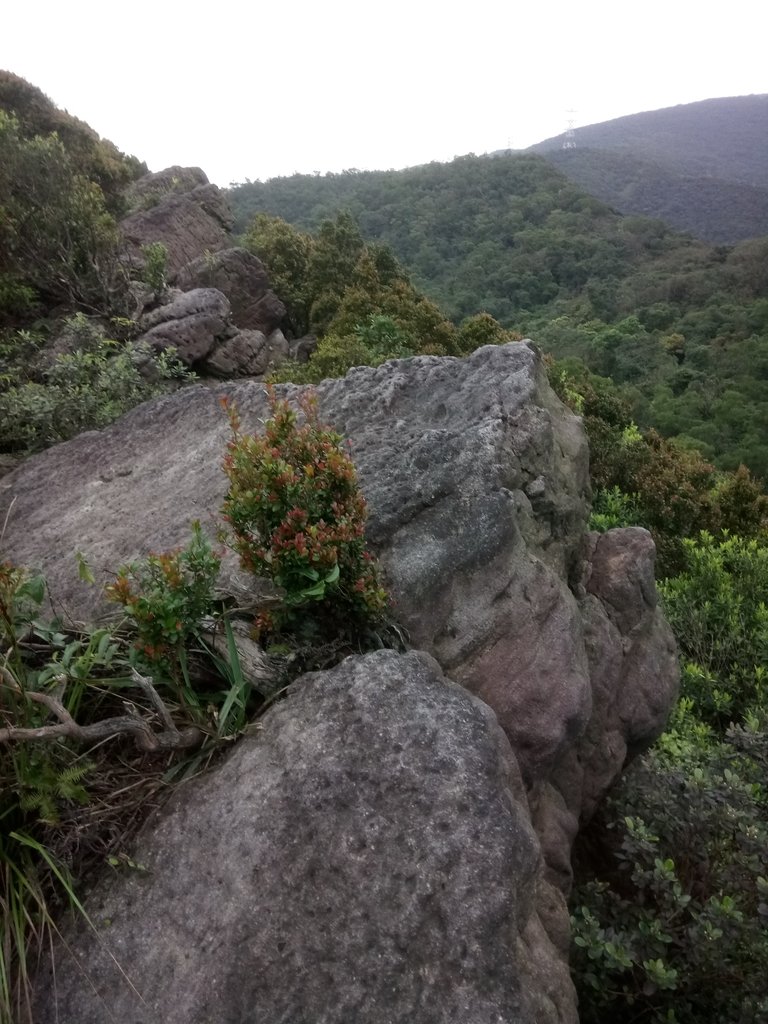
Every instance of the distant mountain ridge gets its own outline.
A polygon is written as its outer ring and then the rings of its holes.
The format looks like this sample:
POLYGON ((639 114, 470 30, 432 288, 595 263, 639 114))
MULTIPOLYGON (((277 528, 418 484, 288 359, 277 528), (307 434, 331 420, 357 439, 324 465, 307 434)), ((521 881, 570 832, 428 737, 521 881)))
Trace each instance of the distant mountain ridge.
POLYGON ((579 186, 624 213, 661 218, 674 227, 716 244, 729 244, 768 233, 768 94, 708 100, 646 112, 576 129, 575 148, 563 149, 564 135, 552 137, 528 149, 543 156, 579 186))

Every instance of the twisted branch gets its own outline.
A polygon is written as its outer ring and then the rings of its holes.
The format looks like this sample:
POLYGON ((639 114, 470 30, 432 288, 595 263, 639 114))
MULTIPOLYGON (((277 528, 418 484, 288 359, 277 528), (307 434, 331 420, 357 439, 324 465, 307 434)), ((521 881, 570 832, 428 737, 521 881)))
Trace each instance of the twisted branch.
POLYGON ((9 726, 0 730, 0 743, 27 741, 49 741, 64 737, 89 744, 120 735, 131 735, 138 749, 148 752, 159 752, 194 747, 203 740, 203 732, 192 726, 179 730, 173 721, 168 709, 157 692, 150 677, 141 676, 135 669, 131 670, 133 682, 144 692, 164 727, 160 732, 153 731, 149 722, 141 716, 133 705, 126 703, 126 714, 83 726, 74 720, 57 696, 36 691, 23 691, 9 672, 0 666, 0 682, 28 700, 43 706, 57 719, 57 723, 34 728, 9 726))

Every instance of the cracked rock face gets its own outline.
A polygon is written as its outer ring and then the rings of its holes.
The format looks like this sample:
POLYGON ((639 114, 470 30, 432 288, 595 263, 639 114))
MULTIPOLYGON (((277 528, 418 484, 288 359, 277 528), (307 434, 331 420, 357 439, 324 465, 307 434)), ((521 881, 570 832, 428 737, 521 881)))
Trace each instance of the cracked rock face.
POLYGON ((219 341, 223 341, 236 332, 230 324, 230 306, 226 297, 218 290, 198 288, 191 291, 174 293, 170 301, 142 317, 141 325, 145 332, 138 340, 156 350, 173 348, 181 361, 190 366, 203 360, 213 352, 219 341))
POLYGON ((529 822, 526 798, 509 745, 487 706, 443 678, 438 666, 423 656, 382 652, 348 659, 333 670, 303 677, 286 701, 267 714, 260 733, 241 742, 222 767, 194 785, 182 787, 139 847, 147 876, 110 879, 92 894, 87 907, 100 938, 87 931, 77 937, 78 969, 59 948, 55 1000, 51 975, 38 978, 36 1020, 41 1024, 102 1024, 108 1006, 113 1019, 139 1024, 217 1021, 306 1024, 418 1022, 425 1024, 535 1024, 539 1018, 529 992, 530 955, 522 938, 537 926, 534 895, 539 863, 538 844, 529 822), (104 951, 107 944, 142 1000, 104 951))
MULTIPOLYGON (((381 557, 400 622, 409 632, 411 644, 434 658, 447 676, 464 685, 493 710, 509 741, 522 779, 543 858, 528 888, 533 907, 516 939, 517 957, 525 972, 529 1019, 547 1023, 576 1021, 574 1002, 567 971, 568 919, 565 898, 570 882, 570 848, 576 832, 629 759, 660 733, 678 685, 674 643, 655 599, 652 543, 644 530, 617 530, 600 537, 586 533, 589 490, 587 445, 580 421, 551 393, 537 349, 528 343, 482 348, 465 359, 422 357, 351 371, 344 380, 325 381, 317 388, 321 417, 347 437, 370 512, 368 536, 381 557)), ((200 518, 211 531, 226 488, 220 464, 229 431, 217 399, 226 393, 238 403, 245 429, 257 429, 269 413, 262 384, 245 380, 211 388, 192 387, 138 408, 102 432, 87 434, 29 460, 0 481, 0 516, 16 496, 5 539, 6 557, 44 569, 57 605, 84 619, 108 611, 97 591, 78 582, 69 552, 80 550, 101 573, 139 556, 185 543, 190 519, 200 518)), ((445 1021, 474 1020, 456 1013, 445 1021)))
POLYGON ((131 255, 140 265, 143 261, 141 247, 154 242, 161 242, 166 248, 168 254, 167 271, 171 277, 203 251, 216 252, 231 245, 232 216, 224 194, 214 185, 209 183, 200 168, 170 168, 166 171, 148 175, 133 185, 133 200, 139 208, 121 221, 120 228, 131 255))
POLYGON ((215 288, 225 295, 229 301, 233 321, 240 329, 259 331, 268 336, 280 326, 286 314, 285 306, 271 289, 265 266, 254 254, 243 248, 230 248, 219 252, 200 257, 183 267, 176 276, 175 285, 184 291, 199 288, 215 288))

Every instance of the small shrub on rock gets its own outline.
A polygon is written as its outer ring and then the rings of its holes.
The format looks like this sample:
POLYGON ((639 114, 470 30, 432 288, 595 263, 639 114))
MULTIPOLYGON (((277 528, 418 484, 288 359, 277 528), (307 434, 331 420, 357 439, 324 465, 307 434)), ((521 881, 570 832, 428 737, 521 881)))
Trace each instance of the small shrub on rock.
POLYGON ((272 579, 284 592, 283 606, 258 620, 259 627, 305 635, 358 636, 383 615, 388 600, 380 582, 377 563, 365 545, 366 504, 358 486, 354 466, 342 447, 341 436, 319 423, 315 397, 304 397, 300 402, 304 423, 286 401, 269 391, 271 414, 263 435, 243 434, 237 409, 227 403, 232 433, 224 463, 230 486, 222 510, 234 534, 234 545, 246 570, 272 579))
POLYGON ((137 650, 144 661, 161 668, 176 682, 179 676, 178 666, 202 619, 211 613, 213 605, 213 591, 222 561, 213 550, 199 523, 195 522, 192 527, 192 537, 188 546, 173 551, 149 555, 145 560, 121 567, 114 583, 106 588, 107 598, 122 605, 135 626, 137 650))
POLYGON ((179 383, 194 379, 194 375, 185 369, 172 351, 161 353, 140 353, 106 336, 103 328, 80 313, 66 322, 67 351, 46 357, 42 341, 24 331, 0 338, 0 451, 26 455, 75 436, 85 430, 102 428, 141 402, 164 393, 179 383), (145 374, 139 373, 138 361, 144 362, 145 374))

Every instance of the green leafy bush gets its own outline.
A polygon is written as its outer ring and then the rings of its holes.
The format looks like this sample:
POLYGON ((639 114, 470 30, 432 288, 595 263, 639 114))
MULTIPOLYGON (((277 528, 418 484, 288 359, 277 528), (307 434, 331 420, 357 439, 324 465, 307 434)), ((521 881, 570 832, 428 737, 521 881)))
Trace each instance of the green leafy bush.
POLYGON ((663 583, 660 588, 667 616, 678 639, 683 657, 683 693, 694 700, 696 713, 704 721, 721 730, 731 722, 744 722, 750 714, 768 707, 768 547, 764 542, 727 536, 718 540, 703 532, 697 540, 687 539, 683 542, 685 569, 678 576, 663 583))
POLYGON ((127 274, 119 256, 120 239, 116 223, 106 207, 104 195, 99 184, 83 175, 57 135, 26 137, 18 120, 0 108, 0 272, 35 290, 46 302, 65 303, 69 307, 123 312, 127 298, 127 274))
POLYGON ((641 516, 635 496, 623 494, 618 487, 599 489, 594 495, 589 523, 589 528, 599 532, 603 532, 615 528, 631 526, 640 524, 641 516))
POLYGON ((611 858, 603 864, 601 880, 584 881, 574 892, 572 966, 578 990, 581 1024, 602 1024, 607 1020, 640 1020, 655 1024, 751 1024, 768 1018, 768 836, 768 722, 764 719, 729 729, 721 741, 691 713, 692 703, 684 701, 659 748, 639 761, 623 780, 600 818, 611 858))
POLYGON ((288 382, 299 384, 315 384, 322 380, 344 376, 354 366, 376 366, 390 359, 410 357, 414 355, 409 337, 391 317, 371 313, 364 323, 356 325, 351 335, 342 337, 330 334, 321 340, 307 363, 287 362, 270 375, 271 383, 288 382))
POLYGON ((176 383, 195 379, 170 350, 156 355, 147 350, 140 352, 106 337, 103 329, 79 314, 68 321, 69 347, 73 350, 54 356, 47 365, 42 364, 41 342, 22 332, 0 346, 0 451, 27 454, 75 436, 85 430, 101 428, 140 403, 165 392, 176 383), (149 366, 151 373, 142 376, 137 365, 140 361, 149 366), (31 354, 37 359, 38 368, 29 364, 31 354))
POLYGON ((165 291, 167 284, 168 260, 168 249, 162 242, 153 242, 142 246, 142 255, 144 259, 144 265, 142 269, 142 279, 153 291, 156 295, 160 295, 165 291))
POLYGON ((214 603, 214 588, 222 559, 214 552, 198 521, 192 524, 192 538, 186 547, 167 552, 149 555, 146 559, 120 567, 116 581, 106 588, 107 598, 122 605, 134 625, 136 632, 136 647, 144 660, 178 682, 179 666, 185 662, 185 653, 203 618, 211 614, 214 603))
POLYGON ((467 318, 460 324, 458 339, 458 349, 461 354, 469 354, 482 346, 491 344, 496 345, 505 344, 514 340, 521 340, 522 336, 518 333, 505 330, 497 320, 486 311, 467 318))
POLYGON ((583 418, 590 445, 590 477, 598 494, 618 488, 619 493, 632 496, 634 522, 651 530, 657 549, 657 574, 662 578, 677 574, 684 567, 683 539, 697 536, 701 530, 717 531, 728 530, 750 537, 764 536, 768 519, 768 499, 759 483, 744 466, 733 472, 718 471, 695 450, 688 450, 664 438, 654 430, 641 431, 633 421, 625 395, 608 380, 594 375, 568 361, 559 364, 549 361, 549 380, 559 397, 583 418))
POLYGON ((234 544, 245 570, 271 578, 284 592, 284 605, 258 623, 262 628, 333 636, 358 634, 380 618, 386 607, 386 595, 381 586, 376 561, 366 548, 364 535, 366 506, 358 487, 354 468, 337 433, 319 424, 316 403, 311 396, 300 401, 304 422, 300 426, 296 412, 270 390, 271 415, 262 435, 243 434, 236 408, 228 406, 232 435, 223 466, 230 482, 222 511, 234 534, 234 544))

